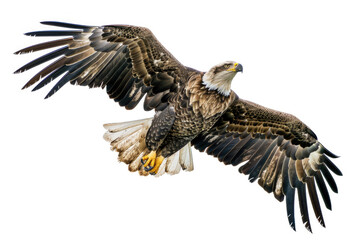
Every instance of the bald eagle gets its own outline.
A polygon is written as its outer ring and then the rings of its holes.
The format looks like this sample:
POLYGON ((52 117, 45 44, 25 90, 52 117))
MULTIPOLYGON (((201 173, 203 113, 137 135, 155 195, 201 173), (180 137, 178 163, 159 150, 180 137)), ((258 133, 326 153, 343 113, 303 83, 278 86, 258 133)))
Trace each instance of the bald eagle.
POLYGON ((142 175, 152 175, 159 176, 165 173, 174 174, 182 170, 193 171, 192 147, 215 157, 226 165, 240 166, 238 172, 249 175, 250 182, 258 181, 259 185, 267 192, 272 192, 277 200, 282 201, 286 198, 286 209, 290 226, 295 230, 294 211, 294 196, 297 191, 302 220, 308 230, 311 231, 306 198, 308 192, 315 215, 321 225, 325 227, 316 188, 316 184, 327 209, 332 209, 327 184, 333 192, 337 192, 337 186, 330 172, 342 176, 341 172, 330 159, 338 157, 323 146, 309 127, 292 115, 273 110, 239 98, 231 88, 231 83, 236 74, 243 71, 242 65, 233 61, 227 61, 214 66, 206 73, 184 66, 170 54, 147 28, 125 25, 108 25, 99 27, 47 21, 41 24, 67 28, 63 30, 39 31, 25 33, 30 36, 63 36, 64 38, 35 45, 19 50, 16 55, 55 47, 59 48, 34 60, 14 72, 19 73, 30 69, 50 60, 56 59, 27 82, 23 88, 27 88, 36 83, 34 90, 40 89, 55 79, 61 78, 45 97, 48 98, 69 82, 76 85, 105 88, 110 98, 127 109, 134 109, 144 96, 144 111, 155 110, 155 116, 151 118, 127 122, 104 124, 106 131, 104 138, 111 143, 111 149, 118 152, 118 160, 127 164, 130 171, 137 171, 142 175))

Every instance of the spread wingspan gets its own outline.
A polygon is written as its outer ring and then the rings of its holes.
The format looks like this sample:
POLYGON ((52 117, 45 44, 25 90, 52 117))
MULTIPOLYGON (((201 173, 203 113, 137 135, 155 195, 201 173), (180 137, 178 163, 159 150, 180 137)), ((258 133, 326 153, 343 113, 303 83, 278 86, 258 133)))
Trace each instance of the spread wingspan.
POLYGON ((332 190, 337 193, 337 186, 329 170, 338 175, 342 175, 341 171, 329 159, 337 157, 324 147, 317 139, 313 131, 298 119, 292 115, 272 110, 238 98, 215 125, 208 131, 200 135, 191 142, 195 148, 201 151, 205 151, 210 155, 217 157, 221 162, 235 166, 242 164, 239 169, 240 173, 249 175, 249 180, 253 182, 258 179, 258 183, 268 192, 273 192, 275 198, 281 201, 286 197, 286 206, 289 223, 295 231, 294 206, 294 195, 297 190, 302 220, 308 230, 311 231, 310 219, 308 213, 306 197, 306 188, 309 195, 314 212, 321 225, 325 226, 316 189, 315 181, 327 209, 331 209, 330 196, 324 178, 332 190))
POLYGON ((58 80, 46 96, 47 99, 69 82, 76 85, 105 88, 110 98, 129 110, 135 107, 145 95, 144 110, 164 111, 166 125, 154 125, 156 131, 145 142, 145 137, 152 122, 157 123, 157 119, 104 125, 109 130, 104 137, 111 142, 112 148, 119 152, 119 160, 127 163, 131 171, 143 170, 156 172, 160 175, 165 172, 173 174, 179 172, 181 168, 191 171, 193 167, 189 142, 197 149, 216 157, 225 164, 240 165, 239 172, 249 175, 250 182, 257 181, 268 192, 273 192, 275 198, 281 201, 286 197, 286 205, 289 223, 295 230, 294 210, 295 192, 297 192, 302 220, 310 232, 311 228, 306 193, 309 195, 314 212, 321 225, 325 225, 316 188, 319 190, 326 207, 332 209, 327 184, 333 192, 337 192, 337 187, 330 171, 341 176, 341 172, 329 158, 337 158, 318 141, 314 132, 297 118, 292 115, 272 110, 238 98, 230 88, 231 82, 237 72, 242 71, 242 65, 231 61, 214 66, 205 74, 182 65, 168 52, 147 28, 125 25, 88 26, 57 22, 42 22, 46 25, 66 28, 63 30, 30 32, 25 35, 64 38, 31 46, 15 52, 19 54, 53 48, 57 49, 38 58, 18 69, 15 73, 26 71, 48 61, 54 60, 27 82, 24 89, 38 83, 33 90, 38 90, 57 78, 58 80), (166 109, 175 108, 171 114, 167 114, 166 109), (156 147, 151 147, 152 137, 156 147), (146 163, 140 164, 145 159, 146 163))
POLYGON ((160 110, 166 108, 169 96, 178 91, 179 83, 186 81, 187 69, 170 54, 147 28, 126 25, 88 26, 57 22, 42 22, 42 24, 67 28, 65 30, 40 31, 25 33, 30 36, 61 37, 65 38, 53 41, 42 43, 19 50, 16 54, 26 53, 55 47, 59 48, 38 58, 18 69, 15 73, 19 73, 28 70, 41 64, 57 58, 57 59, 39 72, 25 84, 24 89, 38 83, 33 90, 38 90, 64 74, 46 96, 47 99, 69 82, 73 84, 92 87, 105 87, 110 98, 129 109, 133 109, 146 93, 144 106, 145 110, 155 109, 160 110))

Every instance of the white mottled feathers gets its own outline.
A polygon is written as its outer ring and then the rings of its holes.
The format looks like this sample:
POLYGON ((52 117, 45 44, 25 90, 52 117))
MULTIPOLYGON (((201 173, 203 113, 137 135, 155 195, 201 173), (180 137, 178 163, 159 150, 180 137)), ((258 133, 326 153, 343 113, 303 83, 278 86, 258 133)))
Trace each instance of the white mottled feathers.
MULTIPOLYGON (((148 175, 141 163, 142 157, 150 152, 146 147, 145 140, 146 134, 152 122, 152 118, 148 118, 146 119, 138 120, 126 122, 105 124, 104 127, 107 131, 104 135, 104 139, 111 143, 111 150, 118 152, 118 160, 129 165, 129 171, 133 172, 138 171, 140 175, 148 175)), ((189 143, 180 150, 172 155, 164 159, 160 167, 158 173, 154 176, 160 176, 166 173, 171 175, 179 173, 181 169, 188 171, 192 171, 194 168, 191 150, 191 144, 189 143)))

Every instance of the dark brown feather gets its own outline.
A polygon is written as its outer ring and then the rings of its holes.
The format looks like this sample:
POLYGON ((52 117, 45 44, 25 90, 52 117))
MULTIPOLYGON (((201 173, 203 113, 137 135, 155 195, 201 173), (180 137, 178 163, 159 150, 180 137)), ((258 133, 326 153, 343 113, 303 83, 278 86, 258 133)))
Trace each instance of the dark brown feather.
POLYGON ((32 77, 23 87, 22 89, 24 89, 29 87, 41 79, 41 78, 46 76, 53 71, 59 68, 60 68, 66 64, 66 59, 67 58, 63 57, 49 65, 45 68, 32 77))
POLYGON ((312 232, 309 216, 308 211, 306 195, 306 186, 304 183, 298 182, 296 189, 297 189, 300 211, 302 219, 303 222, 308 231, 312 232))
POLYGON ((328 169, 341 176, 341 171, 325 155, 336 157, 317 141, 315 133, 297 118, 289 114, 283 113, 237 98, 234 102, 213 127, 207 133, 195 139, 192 144, 198 149, 219 158, 219 160, 227 164, 237 165, 242 162, 247 162, 239 168, 239 172, 250 175, 248 179, 252 182, 259 178, 258 184, 268 192, 273 191, 275 198, 282 201, 285 195, 289 223, 295 231, 294 204, 294 195, 297 190, 301 215, 306 228, 311 232, 311 228, 306 199, 306 191, 308 191, 315 214, 321 225, 325 226, 314 182, 315 178, 321 194, 327 208, 331 208, 330 198, 322 176, 323 175, 333 191, 337 193, 337 186, 328 169))
POLYGON ((306 183, 307 185, 310 198, 313 208, 315 215, 319 222, 324 228, 325 226, 325 224, 322 213, 318 197, 316 190, 314 179, 315 178, 308 178, 306 183))
MULTIPOLYGON (((41 23, 47 25, 67 28, 71 30, 58 30, 30 32, 25 34, 32 36, 71 36, 66 38, 34 45, 15 52, 17 54, 46 49, 66 45, 65 47, 43 56, 19 68, 16 73, 25 71, 60 56, 60 59, 50 64, 28 81, 24 88, 27 88, 42 78, 45 79, 36 86, 35 91, 67 72, 55 85, 46 97, 49 97, 57 91, 68 82, 84 86, 95 87, 107 87, 107 92, 115 101, 129 109, 134 108, 144 95, 150 92, 154 95, 165 93, 175 93, 179 90, 177 86, 188 81, 189 72, 197 72, 187 68, 178 62, 158 41, 148 29, 140 27, 124 25, 112 25, 99 27, 49 21, 41 23)), ((162 108, 166 107, 168 103, 159 100, 151 102, 151 106, 143 106, 147 110, 162 108)))
POLYGON ((320 172, 321 171, 317 171, 315 175, 315 179, 320 192, 324 202, 325 206, 330 210, 332 210, 332 208, 330 196, 328 191, 324 180, 320 172))
POLYGON ((47 49, 64 45, 66 45, 72 42, 74 40, 71 38, 64 38, 66 39, 61 39, 47 42, 34 45, 24 48, 15 52, 15 54, 20 54, 33 52, 41 50, 47 49))

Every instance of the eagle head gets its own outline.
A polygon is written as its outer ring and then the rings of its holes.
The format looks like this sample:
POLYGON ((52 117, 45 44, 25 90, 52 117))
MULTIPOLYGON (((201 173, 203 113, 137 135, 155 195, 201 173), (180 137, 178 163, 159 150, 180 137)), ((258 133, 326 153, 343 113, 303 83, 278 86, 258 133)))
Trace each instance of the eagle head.
POLYGON ((231 83, 237 72, 241 72, 244 70, 243 69, 242 65, 236 62, 232 61, 227 61, 216 65, 204 74, 202 81, 206 88, 210 90, 216 90, 221 94, 226 96, 230 96, 229 95, 231 91, 231 83))

